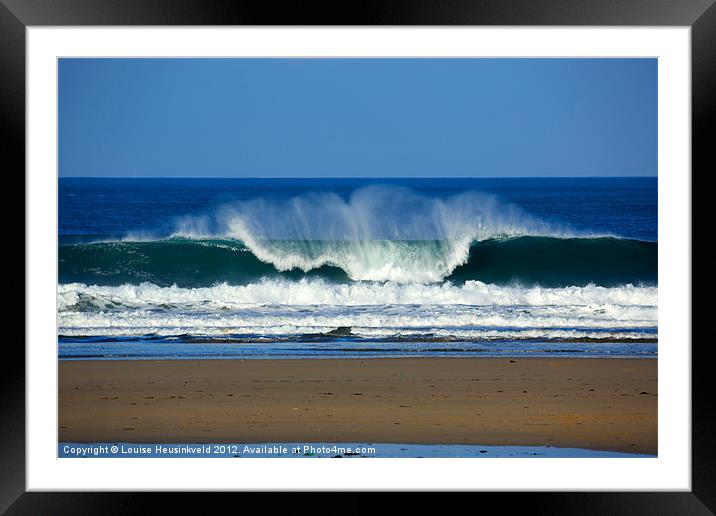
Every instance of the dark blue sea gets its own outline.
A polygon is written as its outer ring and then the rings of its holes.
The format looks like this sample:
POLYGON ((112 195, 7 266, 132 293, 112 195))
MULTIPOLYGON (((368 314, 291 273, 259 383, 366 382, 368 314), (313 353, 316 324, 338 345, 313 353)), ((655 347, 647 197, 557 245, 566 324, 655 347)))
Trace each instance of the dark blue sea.
POLYGON ((58 301, 60 358, 262 358, 404 356, 657 356, 657 178, 364 179, 135 179, 59 178, 59 226, 58 301))

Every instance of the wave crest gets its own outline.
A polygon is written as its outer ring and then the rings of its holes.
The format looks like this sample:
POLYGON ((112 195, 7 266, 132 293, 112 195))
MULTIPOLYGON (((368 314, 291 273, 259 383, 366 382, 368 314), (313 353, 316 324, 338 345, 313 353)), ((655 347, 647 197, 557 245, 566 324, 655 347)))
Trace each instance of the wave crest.
POLYGON ((583 286, 592 283, 604 286, 617 286, 627 284, 657 284, 657 243, 609 238, 580 238, 517 237, 472 243, 466 263, 454 267, 458 259, 451 260, 451 243, 442 241, 299 241, 287 240, 266 242, 285 269, 296 256, 315 267, 303 273, 300 268, 282 271, 267 259, 263 260, 239 240, 184 239, 180 238, 147 242, 111 242, 60 246, 59 252, 59 275, 61 283, 79 283, 113 285, 148 282, 163 286, 204 287, 226 282, 235 285, 251 284, 264 277, 290 279, 319 278, 336 283, 347 283, 353 277, 365 277, 405 284, 421 284, 436 283, 444 278, 453 283, 475 280, 502 285, 517 283, 547 287, 583 286), (342 266, 319 265, 327 256, 332 256, 331 263, 339 262, 342 266))
POLYGON ((325 266, 334 266, 343 269, 351 280, 390 281, 405 283, 439 282, 468 260, 472 243, 490 239, 530 235, 559 237, 576 236, 567 230, 532 217, 515 206, 499 202, 495 197, 475 192, 469 192, 442 199, 422 196, 407 188, 391 186, 368 186, 354 191, 347 200, 334 193, 314 193, 282 200, 259 199, 223 206, 213 216, 186 217, 180 220, 173 236, 193 239, 210 238, 230 238, 242 241, 260 261, 271 264, 279 271, 299 269, 305 272, 325 266))

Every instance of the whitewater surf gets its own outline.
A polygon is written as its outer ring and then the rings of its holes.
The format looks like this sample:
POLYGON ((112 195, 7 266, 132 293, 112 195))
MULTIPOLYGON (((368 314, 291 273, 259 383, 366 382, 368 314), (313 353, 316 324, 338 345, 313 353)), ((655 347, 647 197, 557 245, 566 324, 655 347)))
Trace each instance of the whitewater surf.
POLYGON ((656 355, 658 278, 655 206, 650 204, 654 183, 649 180, 605 180, 563 181, 555 193, 555 185, 533 182, 531 190, 509 180, 429 181, 394 180, 391 184, 367 184, 359 179, 306 185, 302 180, 283 180, 284 189, 273 181, 235 180, 222 190, 211 187, 211 181, 161 181, 164 191, 133 188, 132 182, 60 181, 61 204, 75 215, 72 226, 60 223, 58 309, 61 358, 138 356, 143 358, 185 356, 330 356, 345 353, 397 356, 414 353, 443 354, 556 353, 585 356, 656 355), (116 217, 93 218, 107 196, 129 200, 143 215, 118 210, 116 217), (71 206, 80 192, 84 192, 84 219, 71 206), (580 206, 563 200, 572 195, 585 199, 580 206), (96 199, 86 195, 88 187, 100 193, 96 199), (607 220, 601 215, 609 210, 617 215, 607 220))

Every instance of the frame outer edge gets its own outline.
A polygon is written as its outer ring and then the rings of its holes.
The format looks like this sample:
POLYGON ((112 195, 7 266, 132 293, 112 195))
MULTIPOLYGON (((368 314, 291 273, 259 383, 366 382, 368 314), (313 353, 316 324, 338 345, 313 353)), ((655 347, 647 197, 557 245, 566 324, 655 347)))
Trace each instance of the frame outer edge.
POLYGON ((2 0, 25 25, 239 25, 528 25, 633 25, 637 26, 660 25, 690 25, 707 9, 713 0, 541 0, 537 2, 526 0, 365 0, 351 4, 351 8, 326 0, 311 0, 299 3, 286 3, 276 6, 273 2, 212 0, 2 0))
MULTIPOLYGON (((716 2, 710 6, 692 25, 692 182, 692 299, 693 295, 693 235, 705 235, 701 232, 695 232, 693 222, 702 218, 693 216, 694 197, 693 180, 697 174, 703 178, 713 174, 716 158, 713 136, 716 132, 716 2)), ((716 511, 716 443, 713 436, 716 429, 716 415, 713 402, 713 362, 714 352, 709 341, 700 339, 694 342, 692 337, 692 492, 712 511, 716 511)), ((699 320, 708 321, 710 316, 706 313, 707 307, 692 301, 692 313, 699 309, 704 311, 699 320)), ((702 189, 700 195, 708 195, 711 189, 702 189)), ((709 206, 709 199, 703 199, 701 205, 709 206)), ((707 271, 706 267, 698 266, 699 271, 707 271)))
MULTIPOLYGON (((62 15, 54 17, 51 2, 35 0, 2 0, 0 6, 0 58, 4 75, 0 85, 0 124, 5 130, 7 154, 16 160, 13 169, 22 167, 24 178, 25 97, 25 24, 73 25, 112 24, 107 18, 108 13, 116 14, 119 9, 89 9, 91 4, 80 5, 72 0, 58 0, 55 5, 66 9, 62 15)), ((716 86, 716 4, 710 1, 681 2, 681 7, 667 10, 672 14, 680 9, 682 15, 669 17, 666 12, 656 16, 665 24, 680 25, 686 18, 692 20, 692 105, 699 110, 692 110, 692 128, 693 170, 702 170, 706 175, 706 166, 714 168, 714 146, 707 136, 715 126, 716 86)), ((25 490, 25 462, 24 351, 19 351, 22 367, 7 367, 0 393, 0 413, 4 422, 4 438, 0 444, 0 513, 13 504, 13 509, 27 508, 28 498, 47 503, 49 493, 20 496, 25 490)), ((693 360, 693 416, 698 412, 699 418, 693 417, 693 492, 700 501, 700 511, 695 505, 681 514, 708 513, 716 504, 716 490, 713 483, 716 473, 713 432, 716 427, 708 378, 711 373, 710 360, 693 360)), ((158 12, 168 13, 172 6, 168 4, 133 11, 126 5, 124 15, 114 18, 115 24, 167 24, 186 23, 192 19, 207 23, 222 11, 217 2, 208 2, 210 12, 198 14, 196 1, 177 0, 175 5, 183 8, 181 14, 167 15, 162 22, 156 23, 158 12)), ((641 23, 633 22, 637 13, 645 14, 643 9, 636 8, 624 13, 625 21, 613 23, 618 16, 612 10, 600 17, 615 24, 651 25, 654 15, 641 17, 641 23)), ((490 24, 509 18, 510 9, 487 8, 485 21, 490 24)), ((557 24, 590 25, 584 19, 594 18, 589 11, 580 15, 568 14, 572 21, 551 22, 557 24)), ((249 11, 248 16, 240 18, 243 23, 261 22, 262 14, 249 11)), ((404 14, 403 8, 388 14, 384 12, 384 18, 391 20, 397 14, 404 14)), ((415 16, 425 24, 429 9, 415 16)), ((470 12, 463 24, 475 22, 475 12, 470 12)), ((544 24, 544 16, 536 16, 530 24, 544 24)), ((701 350, 694 348, 694 355, 703 356, 701 350)), ((433 13, 436 21, 446 17, 433 13)), ((236 21, 236 10, 228 16, 236 21)), ((457 18, 466 13, 452 12, 457 18)), ((365 21, 375 21, 375 14, 365 21)), ((515 20, 504 24, 520 24, 515 20)), ((231 10, 225 5, 224 12, 231 10)))
MULTIPOLYGON (((3 76, 0 82, 0 124, 2 128, 3 156, 3 171, 8 179, 12 178, 15 199, 21 197, 15 186, 21 181, 22 200, 25 196, 25 26, 15 14, 4 5, 0 3, 0 67, 3 76)), ((26 470, 25 457, 25 337, 24 322, 12 337, 8 334, 2 373, 0 377, 0 419, 2 423, 0 443, 0 514, 8 507, 25 491, 26 470), (21 339, 18 333, 22 334, 22 346, 17 342, 21 339)), ((11 291, 18 293, 22 291, 22 304, 25 308, 25 291, 24 276, 21 284, 18 275, 10 275, 11 291)), ((25 272, 25 237, 23 224, 23 235, 15 241, 23 241, 22 255, 23 263, 22 267, 25 272)))

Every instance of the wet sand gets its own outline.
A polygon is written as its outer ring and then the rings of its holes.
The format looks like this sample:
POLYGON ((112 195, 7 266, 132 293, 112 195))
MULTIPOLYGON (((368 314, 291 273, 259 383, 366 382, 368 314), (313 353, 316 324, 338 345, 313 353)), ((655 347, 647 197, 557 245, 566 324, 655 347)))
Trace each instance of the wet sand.
POLYGON ((460 444, 553 446, 657 454, 657 359, 430 358, 391 359, 102 361, 60 361, 59 366, 59 442, 194 442, 273 443, 278 442, 460 444))

